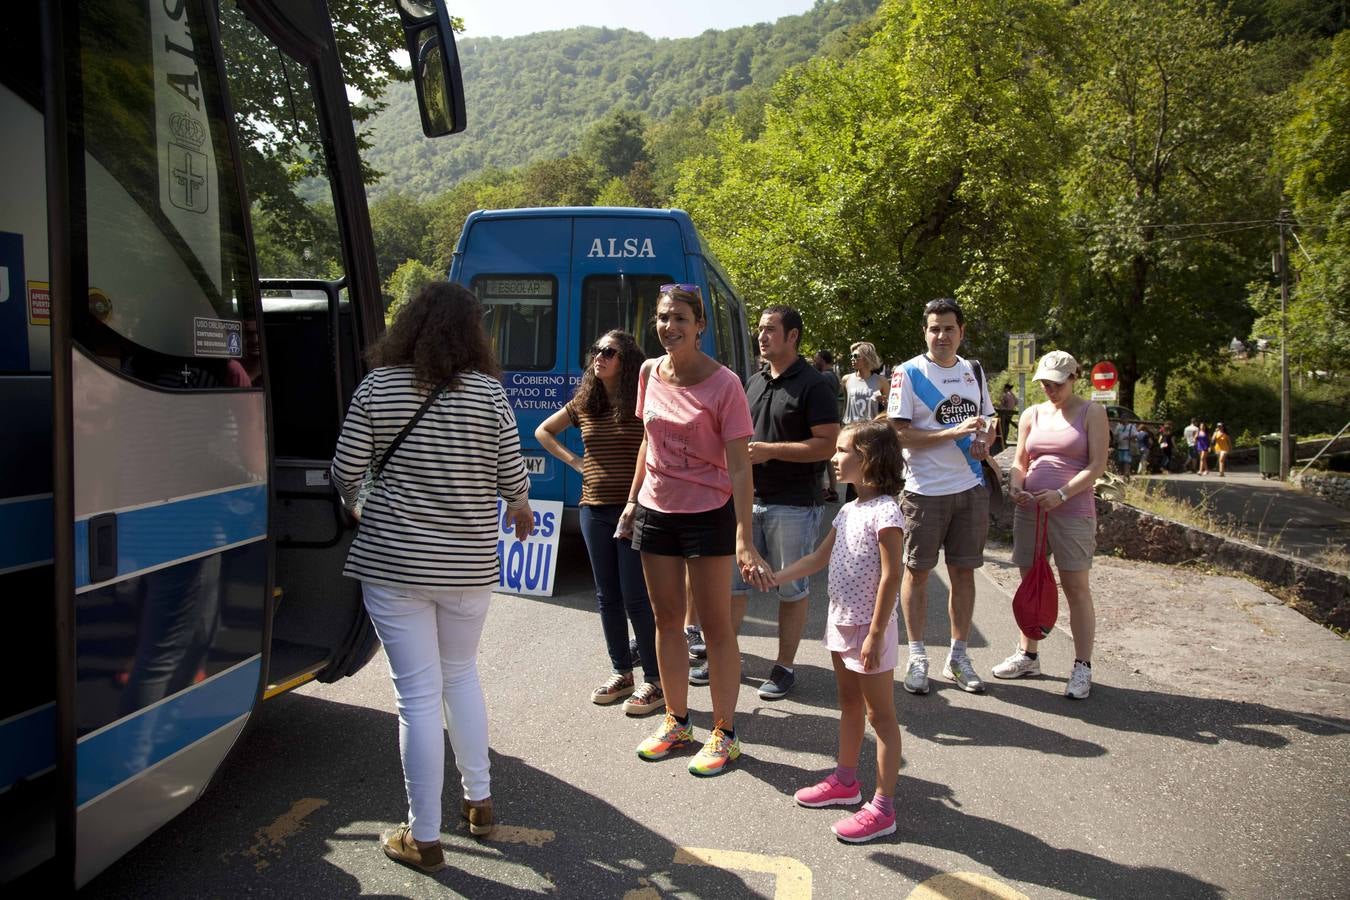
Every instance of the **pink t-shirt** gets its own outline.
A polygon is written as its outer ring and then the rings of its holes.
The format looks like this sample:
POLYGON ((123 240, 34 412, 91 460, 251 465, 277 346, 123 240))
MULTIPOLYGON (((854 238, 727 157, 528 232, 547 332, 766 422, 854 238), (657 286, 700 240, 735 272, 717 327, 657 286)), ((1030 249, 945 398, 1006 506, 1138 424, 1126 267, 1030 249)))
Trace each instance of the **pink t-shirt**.
MULTIPOLYGON (((1033 417, 1027 440, 1027 451, 1030 461, 1023 489, 1031 493, 1062 488, 1076 475, 1089 466, 1089 449, 1086 419, 1090 404, 1085 401, 1071 423, 1051 425, 1048 417, 1051 413, 1050 404, 1038 404, 1029 411, 1033 417), (1043 411, 1047 418, 1042 420, 1043 411)), ((1092 490, 1085 490, 1069 498, 1067 502, 1050 511, 1050 515, 1075 518, 1095 518, 1095 503, 1092 490)))
MULTIPOLYGON (((836 534, 828 569, 828 623, 835 625, 866 625, 872 622, 881 576, 881 555, 878 532, 888 527, 903 530, 904 520, 896 497, 882 494, 865 502, 852 501, 841 507, 832 524, 836 534)), ((894 621, 897 615, 893 606, 890 620, 894 621)))
POLYGON ((635 412, 644 424, 647 442, 644 479, 638 499, 643 506, 667 513, 696 513, 717 509, 726 504, 732 492, 725 451, 726 442, 754 435, 745 391, 738 378, 725 366, 692 387, 673 386, 661 379, 659 359, 647 379, 640 379, 635 412))

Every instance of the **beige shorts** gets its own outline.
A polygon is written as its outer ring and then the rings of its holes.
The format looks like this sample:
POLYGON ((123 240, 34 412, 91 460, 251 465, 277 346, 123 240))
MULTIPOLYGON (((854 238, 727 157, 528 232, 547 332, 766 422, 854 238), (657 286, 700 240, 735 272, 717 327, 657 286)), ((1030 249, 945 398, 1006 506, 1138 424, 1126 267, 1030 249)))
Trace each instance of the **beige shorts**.
POLYGON ((907 568, 924 571, 934 568, 937 564, 940 550, 944 551, 947 565, 961 568, 980 568, 983 564, 983 554, 989 526, 989 504, 987 488, 980 485, 958 494, 927 496, 905 491, 901 494, 900 507, 905 519, 904 550, 904 563, 907 568))
MULTIPOLYGON (((1060 571, 1080 571, 1090 569, 1095 549, 1096 517, 1057 516, 1053 513, 1049 515, 1048 550, 1060 571)), ((1030 567, 1034 560, 1037 529, 1035 507, 1024 508, 1018 505, 1014 517, 1014 542, 1012 562, 1020 568, 1030 567)))

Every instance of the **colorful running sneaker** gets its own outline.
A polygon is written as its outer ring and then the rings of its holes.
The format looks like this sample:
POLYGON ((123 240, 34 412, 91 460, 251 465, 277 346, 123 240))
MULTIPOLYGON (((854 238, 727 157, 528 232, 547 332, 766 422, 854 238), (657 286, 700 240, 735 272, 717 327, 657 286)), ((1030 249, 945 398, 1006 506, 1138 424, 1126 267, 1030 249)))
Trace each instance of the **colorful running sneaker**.
POLYGON ((742 754, 738 736, 734 738, 726 736, 720 723, 714 729, 702 748, 690 762, 688 768, 691 774, 704 777, 714 776, 724 772, 729 763, 737 759, 742 754))
POLYGON ((865 804, 853 815, 834 824, 831 829, 839 840, 850 843, 861 843, 896 832, 896 819, 894 815, 884 816, 869 803, 865 804))
POLYGON ((661 724, 655 732, 640 743, 637 749, 637 755, 644 760, 653 761, 663 758, 675 750, 682 749, 692 744, 694 739, 692 725, 688 723, 682 724, 671 714, 667 712, 661 724))
POLYGON ((793 797, 800 806, 811 808, 818 808, 835 805, 849 805, 859 802, 861 798, 859 782, 855 781, 852 785, 843 785, 834 773, 830 773, 824 780, 810 787, 799 789, 793 797))
POLYGON ((942 673, 964 691, 974 693, 982 693, 986 690, 983 681, 979 678, 969 657, 965 656, 956 658, 949 655, 942 673))

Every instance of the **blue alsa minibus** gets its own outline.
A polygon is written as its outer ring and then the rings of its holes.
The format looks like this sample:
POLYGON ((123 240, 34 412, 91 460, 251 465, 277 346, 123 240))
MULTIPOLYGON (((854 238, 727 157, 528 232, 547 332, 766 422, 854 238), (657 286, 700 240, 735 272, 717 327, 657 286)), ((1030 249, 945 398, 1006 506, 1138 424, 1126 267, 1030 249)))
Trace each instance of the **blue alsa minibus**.
MULTIPOLYGON (((455 251, 449 278, 472 289, 486 306, 486 325, 503 370, 503 381, 514 408, 531 476, 531 499, 565 501, 565 523, 572 525, 581 490, 580 475, 545 452, 534 438, 535 428, 569 399, 581 377, 588 350, 603 333, 616 328, 634 333, 648 358, 662 354, 652 323, 661 284, 676 282, 699 284, 708 322, 701 347, 746 381, 754 361, 744 304, 713 257, 687 213, 677 209, 562 207, 475 211, 468 216, 455 251)), ((582 452, 579 432, 570 428, 564 438, 571 449, 582 452)))

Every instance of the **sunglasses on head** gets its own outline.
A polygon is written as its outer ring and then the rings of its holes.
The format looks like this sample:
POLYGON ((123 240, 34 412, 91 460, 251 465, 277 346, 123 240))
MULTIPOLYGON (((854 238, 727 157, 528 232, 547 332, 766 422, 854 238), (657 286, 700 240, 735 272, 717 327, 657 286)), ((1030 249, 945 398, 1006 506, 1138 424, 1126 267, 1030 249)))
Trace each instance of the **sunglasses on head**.
POLYGON ((619 350, 612 346, 592 346, 591 351, 592 355, 608 359, 612 359, 618 355, 619 350))
POLYGON ((659 286, 659 293, 663 294, 667 294, 673 291, 679 291, 696 294, 700 299, 702 298, 700 285, 692 283, 668 283, 659 286))

